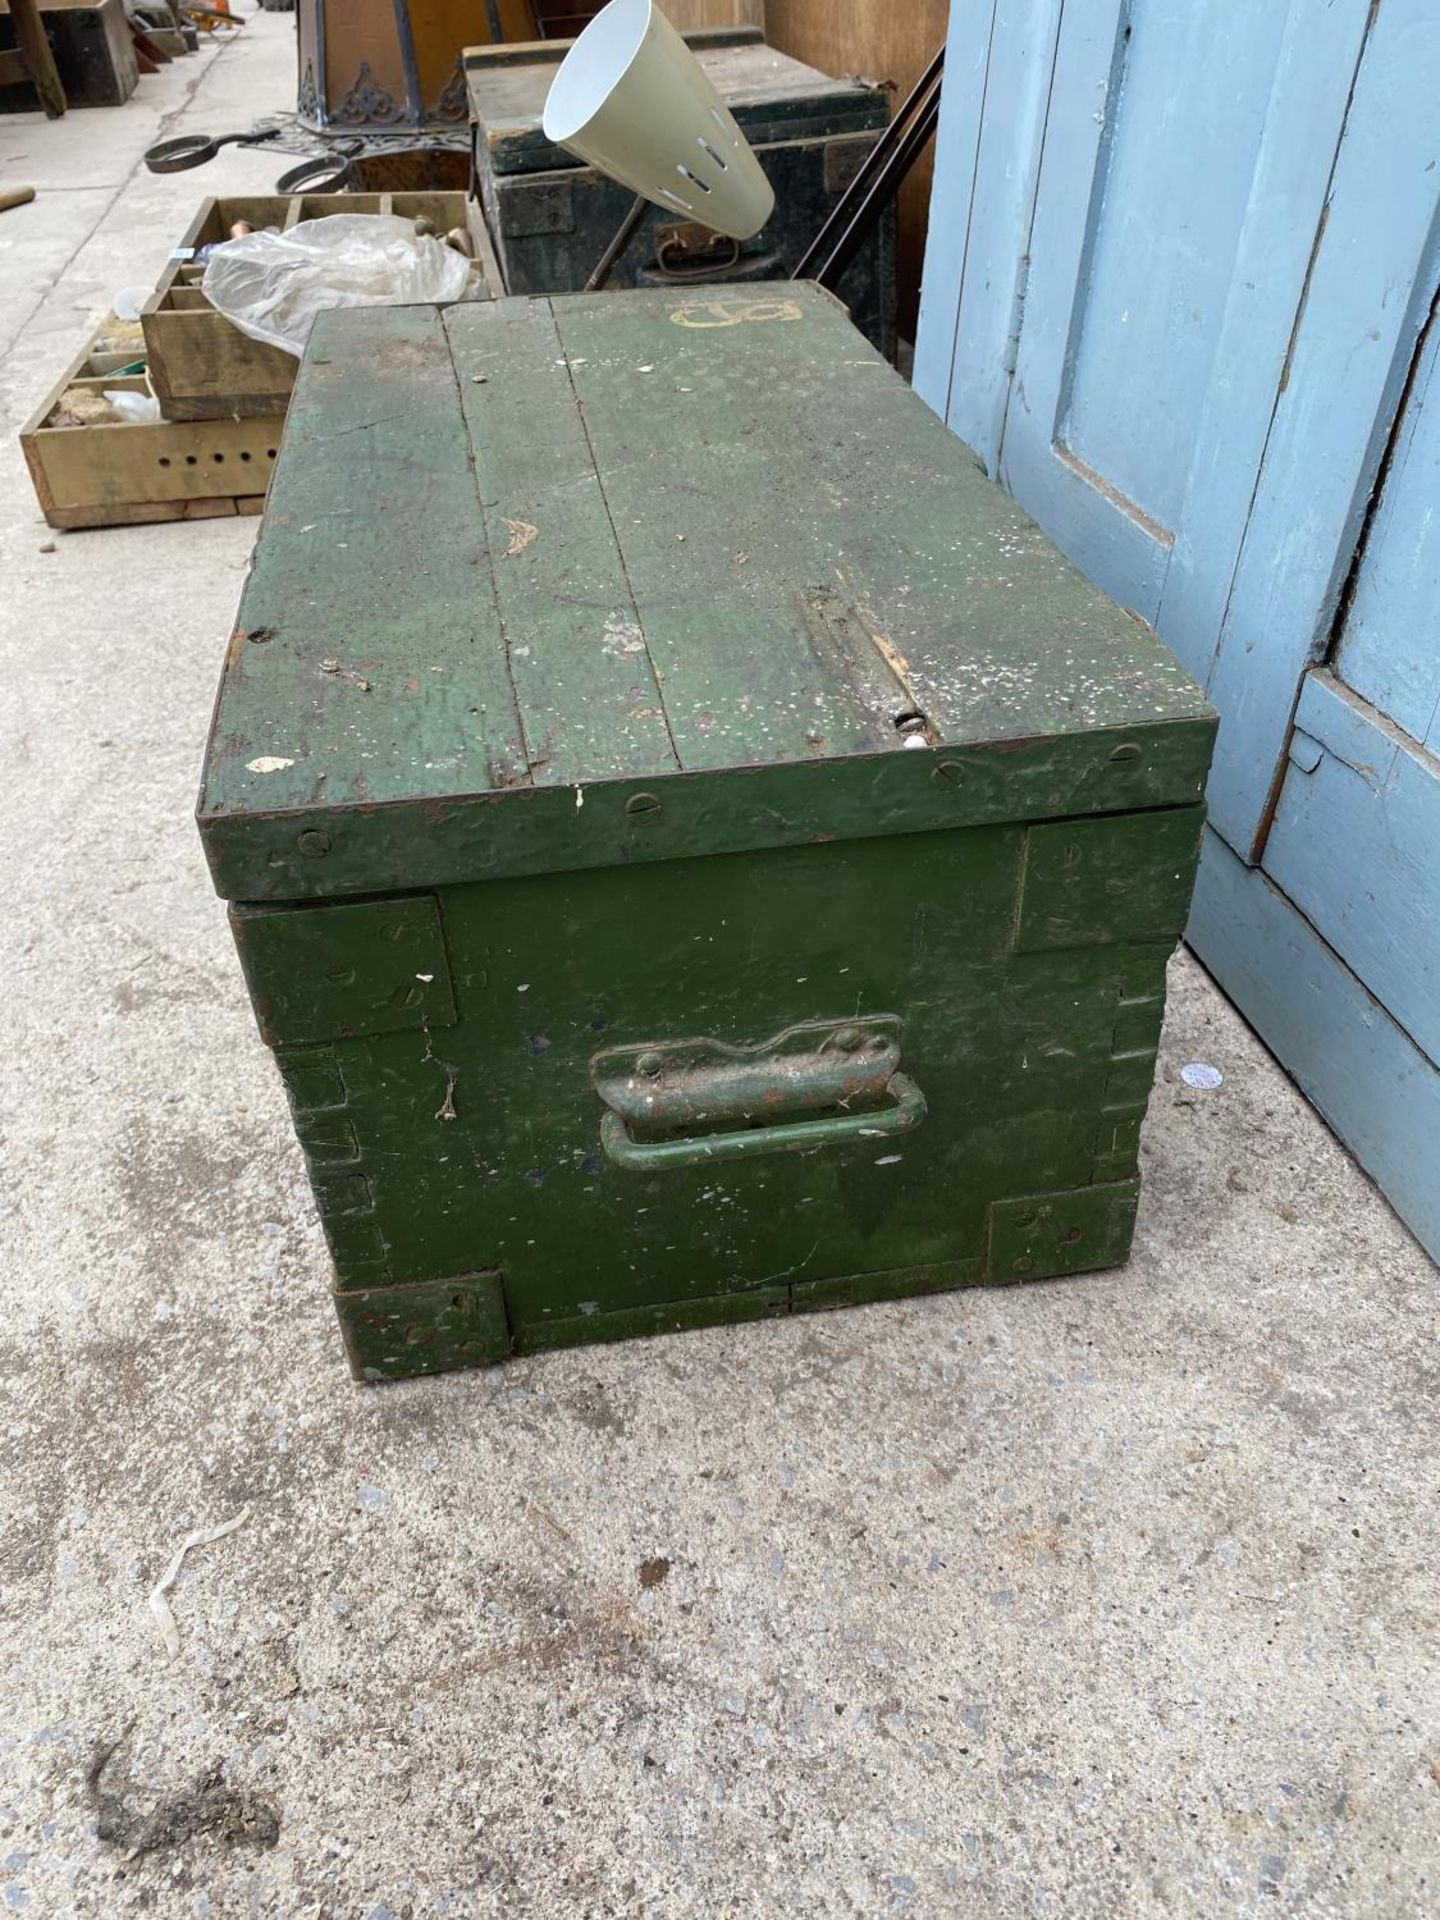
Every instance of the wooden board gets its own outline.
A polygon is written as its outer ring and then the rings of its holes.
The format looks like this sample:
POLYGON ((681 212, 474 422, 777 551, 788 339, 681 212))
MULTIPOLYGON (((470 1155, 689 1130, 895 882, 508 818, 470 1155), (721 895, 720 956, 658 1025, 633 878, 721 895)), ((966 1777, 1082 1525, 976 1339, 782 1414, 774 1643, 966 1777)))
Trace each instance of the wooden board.
MULTIPOLYGON (((858 74, 893 85, 896 103, 905 97, 947 35, 949 0, 905 0, 905 4, 882 4, 880 0, 766 0, 766 34, 772 46, 832 75, 858 74)), ((913 339, 928 224, 933 146, 920 159, 900 193, 897 276, 901 333, 913 339)))
POLYGON ((753 26, 764 30, 766 23, 765 10, 766 0, 660 0, 661 9, 681 32, 714 27, 737 26, 753 26))
POLYGON ((21 430, 21 444, 45 519, 55 528, 76 529, 259 512, 279 448, 283 416, 192 423, 123 423, 60 428, 50 424, 63 395, 72 387, 145 391, 145 380, 103 370, 105 359, 86 348, 21 430))

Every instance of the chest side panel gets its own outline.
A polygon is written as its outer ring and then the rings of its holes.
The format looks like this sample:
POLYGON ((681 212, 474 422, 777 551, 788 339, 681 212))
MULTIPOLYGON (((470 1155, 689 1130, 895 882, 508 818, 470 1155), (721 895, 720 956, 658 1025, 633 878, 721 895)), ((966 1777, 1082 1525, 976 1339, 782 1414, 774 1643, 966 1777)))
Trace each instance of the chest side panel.
MULTIPOLYGON (((451 889, 438 896, 453 1020, 284 1048, 281 1059, 344 1289, 427 1285, 456 1275, 496 1274, 513 1339, 530 1346, 604 1331, 604 1316, 735 1300, 757 1289, 812 1303, 859 1276, 918 1275, 915 1285, 1016 1278, 1124 1257, 1139 1136, 1159 1032, 1165 961, 1179 927, 1200 827, 1197 809, 1152 817, 1148 838, 1135 835, 1133 817, 1090 823, 1057 853, 1041 829, 999 828, 558 876, 451 889), (899 1022, 901 1068, 924 1094, 925 1119, 902 1137, 856 1135, 816 1150, 634 1172, 607 1157, 591 1062, 606 1049, 658 1047, 692 1035, 751 1046, 804 1022, 861 1022, 885 1014, 899 1022), (1086 896, 1109 903, 1105 935, 1084 907, 1086 896)), ((363 972, 371 1001, 381 989, 373 963, 363 972)))

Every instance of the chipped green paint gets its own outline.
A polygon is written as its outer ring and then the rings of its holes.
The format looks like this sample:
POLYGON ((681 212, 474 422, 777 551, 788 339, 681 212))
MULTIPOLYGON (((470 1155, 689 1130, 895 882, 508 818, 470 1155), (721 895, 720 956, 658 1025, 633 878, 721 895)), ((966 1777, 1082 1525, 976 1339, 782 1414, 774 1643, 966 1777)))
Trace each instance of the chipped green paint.
POLYGON ((898 713, 921 710, 938 749, 1025 752, 1031 768, 1053 766, 1060 742, 1079 738, 1091 798, 1061 784, 1048 811, 1187 802, 1199 796, 1213 723, 1200 695, 1152 635, 1085 582, 816 288, 643 292, 496 303, 496 310, 400 308, 323 315, 299 381, 219 699, 199 818, 219 889, 233 899, 331 892, 334 853, 360 810, 365 838, 412 852, 443 824, 446 860, 413 875, 426 883, 489 871, 515 841, 535 866, 657 856, 604 811, 586 821, 574 790, 605 783, 727 776, 673 799, 695 819, 665 833, 663 855, 791 838, 772 816, 798 816, 795 836, 926 829, 958 818, 932 784, 933 761, 902 767, 898 713), (894 705, 878 709, 874 661, 893 663, 894 705), (774 770, 757 799, 732 768, 774 770))
POLYGON ((490 554, 496 616, 523 725, 527 768, 537 784, 556 785, 595 779, 598 769, 614 775, 649 776, 679 771, 662 699, 581 413, 567 379, 558 331, 546 302, 482 302, 454 309, 447 322, 452 349, 464 373, 458 388, 474 451, 476 479, 490 554))
POLYGON ((221 696, 200 821, 218 883, 230 896, 257 1015, 279 1058, 338 1276, 340 1317, 360 1377, 391 1377, 570 1343, 1086 1269, 1126 1257, 1168 957, 1189 903, 1213 720, 1154 637, 1083 584, 868 350, 825 296, 792 288, 795 319, 712 301, 707 320, 669 293, 348 316, 316 331, 221 696), (885 1071, 857 1077, 836 1057, 869 1043, 885 1071), (787 1151, 732 1150, 734 1129, 787 1151))

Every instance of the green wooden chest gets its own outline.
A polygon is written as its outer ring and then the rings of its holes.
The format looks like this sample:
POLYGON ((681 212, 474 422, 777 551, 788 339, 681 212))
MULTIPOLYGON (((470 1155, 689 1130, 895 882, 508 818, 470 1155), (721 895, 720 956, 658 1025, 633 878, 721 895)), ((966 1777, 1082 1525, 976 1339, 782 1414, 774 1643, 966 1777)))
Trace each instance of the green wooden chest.
POLYGON ((334 1259, 339 1314, 355 1372, 366 1379, 426 1372, 569 1343, 1109 1266, 1127 1257, 1137 1194, 1137 1137, 1152 1079, 1166 967, 1189 901, 1214 716, 1152 633, 1085 582, 815 287, 656 291, 323 315, 301 370, 219 696, 198 819, 217 888, 226 897, 262 1036, 275 1049, 334 1259))
MULTIPOLYGON (((775 212, 760 233, 739 246, 728 242, 721 255, 688 249, 685 217, 654 206, 609 276, 613 287, 721 280, 728 282, 783 279, 793 270, 890 118, 886 93, 878 83, 853 76, 835 79, 769 47, 758 29, 738 27, 694 32, 685 36, 752 147, 776 192, 775 212)), ((580 290, 632 204, 632 193, 548 140, 541 125, 546 94, 570 41, 468 49, 465 58, 477 193, 508 293, 545 294, 580 290)), ((888 208, 840 281, 839 291, 858 327, 889 357, 895 344, 894 212, 888 208)))

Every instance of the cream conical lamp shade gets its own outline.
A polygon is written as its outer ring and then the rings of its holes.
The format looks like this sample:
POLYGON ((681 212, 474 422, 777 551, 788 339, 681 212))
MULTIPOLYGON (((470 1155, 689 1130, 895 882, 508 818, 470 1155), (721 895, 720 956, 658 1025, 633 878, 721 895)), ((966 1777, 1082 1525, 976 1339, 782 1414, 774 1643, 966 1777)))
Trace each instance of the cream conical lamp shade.
POLYGON ((735 122, 690 49, 653 0, 612 0, 583 30, 562 63, 549 90, 542 123, 547 137, 654 203, 739 241, 762 228, 774 208, 773 190, 735 122))

